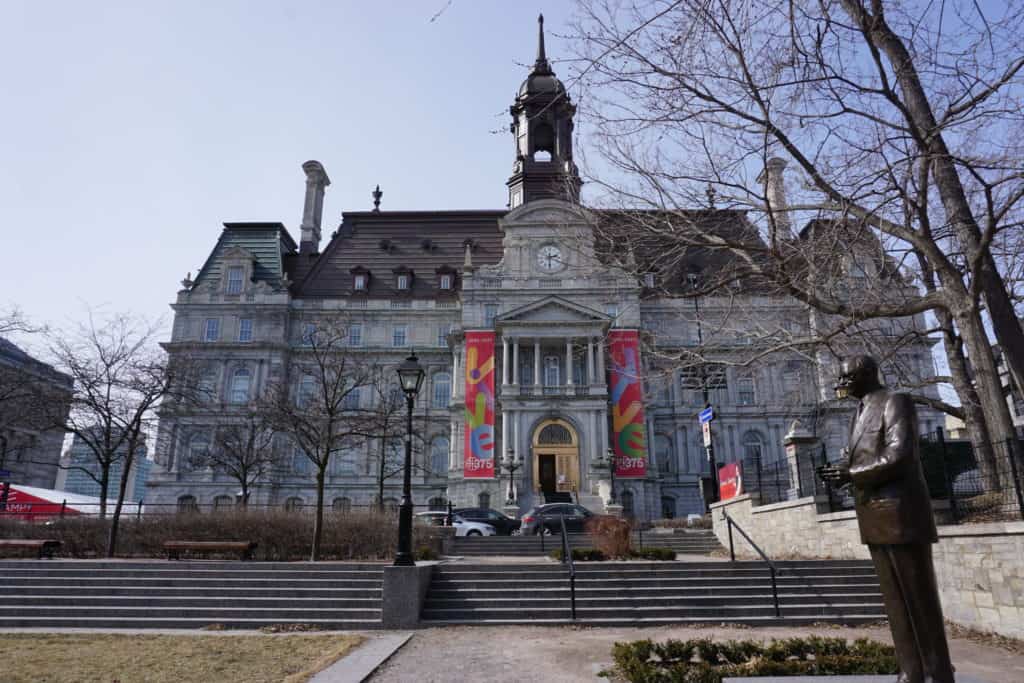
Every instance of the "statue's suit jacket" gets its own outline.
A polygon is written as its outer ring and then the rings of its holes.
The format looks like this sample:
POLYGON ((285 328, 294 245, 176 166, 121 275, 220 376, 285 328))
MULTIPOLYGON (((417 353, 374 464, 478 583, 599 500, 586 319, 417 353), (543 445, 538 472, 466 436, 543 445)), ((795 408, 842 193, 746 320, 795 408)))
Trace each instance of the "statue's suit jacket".
POLYGON ((931 502, 920 461, 916 412, 909 396, 882 388, 862 398, 860 409, 852 424, 849 451, 849 464, 862 543, 874 545, 930 543, 937 542, 937 532, 932 511, 931 502))

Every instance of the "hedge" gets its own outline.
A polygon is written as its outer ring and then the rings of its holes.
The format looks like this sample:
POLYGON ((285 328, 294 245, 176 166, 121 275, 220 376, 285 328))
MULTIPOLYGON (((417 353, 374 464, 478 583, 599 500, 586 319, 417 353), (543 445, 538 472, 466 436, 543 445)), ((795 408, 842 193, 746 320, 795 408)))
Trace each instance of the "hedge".
POLYGON ((859 639, 851 643, 841 638, 825 638, 812 636, 807 638, 794 638, 773 641, 767 645, 756 641, 713 641, 708 639, 674 640, 658 643, 646 640, 614 644, 613 649, 614 669, 600 673, 607 678, 618 677, 634 683, 720 683, 726 677, 759 676, 870 674, 895 674, 897 669, 894 647, 865 639, 859 639))
MULTIPOLYGON (((641 550, 629 550, 625 558, 630 559, 644 559, 658 561, 668 561, 675 560, 676 554, 673 550, 662 548, 645 548, 641 550)), ((573 561, 604 561, 618 558, 611 558, 599 549, 587 548, 573 548, 572 553, 573 561)), ((553 559, 561 561, 563 558, 561 549, 556 549, 549 554, 553 559)))
MULTIPOLYGON (((118 557, 164 557, 163 543, 168 540, 218 540, 231 541, 252 540, 258 543, 256 560, 287 561, 308 559, 312 543, 313 515, 275 510, 239 510, 210 513, 185 513, 169 515, 144 515, 139 519, 126 516, 120 520, 117 548, 118 557)), ((321 560, 381 560, 393 557, 397 541, 397 516, 365 512, 337 513, 325 510, 321 552, 321 560)), ((110 521, 91 517, 68 516, 51 520, 44 524, 33 524, 11 519, 0 519, 0 538, 52 538, 63 542, 57 556, 76 558, 104 557, 110 521)), ((414 523, 413 546, 422 556, 432 552, 435 556, 440 549, 435 528, 414 523)))

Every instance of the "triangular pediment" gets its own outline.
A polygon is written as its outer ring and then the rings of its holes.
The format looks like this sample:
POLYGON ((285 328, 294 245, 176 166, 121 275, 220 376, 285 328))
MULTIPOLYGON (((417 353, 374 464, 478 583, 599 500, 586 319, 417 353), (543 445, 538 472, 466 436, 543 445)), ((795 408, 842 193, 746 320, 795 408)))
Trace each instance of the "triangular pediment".
POLYGON ((611 319, 602 313, 569 301, 556 296, 549 296, 505 313, 497 318, 498 324, 533 323, 588 323, 597 324, 608 323, 611 319))
POLYGON ((548 225, 569 224, 576 224, 589 222, 589 218, 585 210, 579 205, 556 199, 546 199, 530 202, 518 207, 507 213, 500 221, 503 224, 513 223, 518 224, 544 224, 548 225))

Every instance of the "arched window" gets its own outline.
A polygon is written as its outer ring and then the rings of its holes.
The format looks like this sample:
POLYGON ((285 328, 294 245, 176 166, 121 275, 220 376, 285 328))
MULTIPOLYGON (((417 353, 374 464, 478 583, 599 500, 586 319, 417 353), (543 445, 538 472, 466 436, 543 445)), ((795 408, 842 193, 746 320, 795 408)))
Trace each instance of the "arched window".
POLYGON ((303 500, 298 497, 289 497, 285 502, 284 508, 286 512, 297 512, 302 510, 303 504, 303 500))
POLYGON ((339 513, 347 513, 351 511, 351 506, 352 504, 350 499, 346 497, 340 497, 334 499, 332 503, 332 511, 339 513))
POLYGON ((489 509, 491 502, 490 504, 491 498, 490 493, 485 491, 478 494, 478 508, 489 509))
POLYGON ((252 375, 251 371, 247 368, 238 368, 232 375, 230 394, 230 401, 234 404, 243 404, 248 402, 250 391, 252 375))
POLYGON ((573 437, 571 432, 564 424, 552 423, 545 426, 541 431, 537 438, 538 445, 572 445, 573 441, 573 437))
POLYGON ((676 515, 676 499, 671 496, 663 496, 661 499, 661 517, 667 519, 673 519, 676 515))
POLYGON ((742 443, 745 463, 751 463, 751 467, 762 460, 763 456, 763 442, 759 433, 755 431, 749 431, 744 434, 742 443))
POLYGON ((182 495, 177 500, 177 511, 180 513, 193 513, 198 512, 198 506, 196 498, 191 495, 182 495))
POLYGON ((359 464, 359 453, 355 443, 351 439, 347 438, 342 440, 341 446, 337 452, 332 455, 332 466, 335 474, 346 475, 358 474, 359 464))
POLYGON ((228 495, 219 495, 214 498, 214 511, 223 511, 232 508, 234 504, 234 499, 228 495))
POLYGON ((292 461, 292 473, 299 475, 305 475, 310 473, 312 469, 312 463, 305 453, 300 447, 296 446, 293 452, 292 461))
POLYGON ((404 451, 405 445, 403 440, 397 437, 389 439, 386 446, 385 457, 385 461, 388 466, 396 466, 404 461, 404 451))
POLYGON ((201 371, 198 382, 197 391, 197 397, 200 402, 205 403, 212 403, 216 401, 217 397, 217 371, 215 367, 211 366, 207 366, 201 371))
POLYGON ((188 442, 188 447, 185 461, 181 464, 184 471, 205 467, 208 461, 210 446, 210 438, 208 434, 204 432, 198 432, 192 434, 188 442))
POLYGON ((434 475, 441 475, 445 473, 448 467, 450 443, 448 438, 444 437, 436 437, 431 443, 430 469, 434 475))
POLYGON ((433 375, 433 384, 432 407, 437 408, 447 408, 449 404, 451 396, 451 374, 444 372, 438 372, 433 375))
POLYGON ((445 511, 447 508, 447 500, 443 497, 434 497, 428 500, 428 509, 431 511, 445 511))
POLYGON ((623 508, 622 513, 625 517, 634 517, 634 497, 632 492, 628 490, 623 490, 619 496, 619 501, 623 508))
POLYGON ((655 436, 655 454, 659 471, 663 473, 670 473, 675 471, 674 455, 671 440, 665 435, 659 434, 655 436))

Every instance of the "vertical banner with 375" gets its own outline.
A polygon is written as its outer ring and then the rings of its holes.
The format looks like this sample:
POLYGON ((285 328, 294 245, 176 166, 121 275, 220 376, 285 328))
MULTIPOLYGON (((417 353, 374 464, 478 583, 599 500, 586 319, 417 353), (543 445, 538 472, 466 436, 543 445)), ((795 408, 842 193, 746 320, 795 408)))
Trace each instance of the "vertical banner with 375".
POLYGON ((610 385, 613 433, 612 437, 615 460, 615 473, 617 477, 643 477, 646 472, 646 446, 640 368, 639 336, 637 330, 612 330, 609 334, 610 356, 611 362, 610 385))
POLYGON ((464 461, 464 478, 493 478, 495 473, 495 396, 494 383, 495 357, 495 333, 491 331, 477 331, 465 333, 466 362, 465 367, 465 389, 466 415, 464 461))

